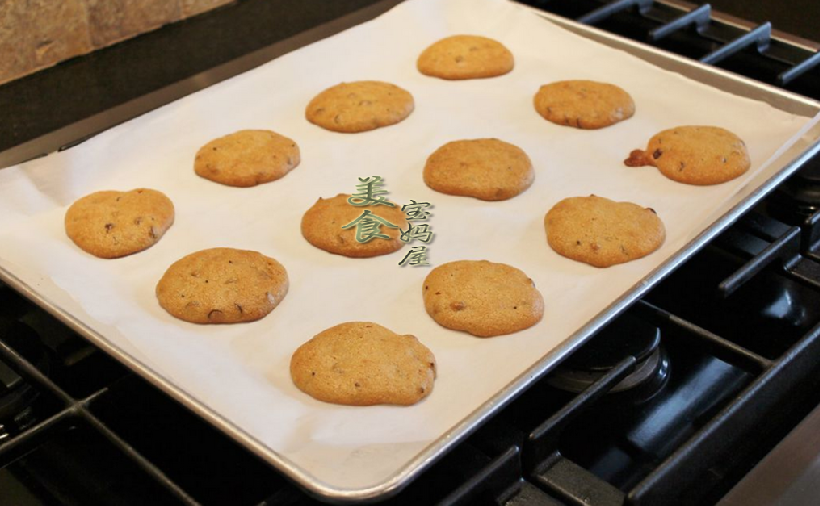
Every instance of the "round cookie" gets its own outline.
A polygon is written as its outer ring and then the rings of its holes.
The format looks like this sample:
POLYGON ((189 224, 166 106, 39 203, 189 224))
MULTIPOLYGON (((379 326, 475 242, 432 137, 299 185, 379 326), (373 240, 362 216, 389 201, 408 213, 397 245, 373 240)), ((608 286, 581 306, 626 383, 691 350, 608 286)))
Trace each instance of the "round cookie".
POLYGON ((171 265, 157 284, 156 293, 160 305, 171 315, 184 321, 196 323, 229 323, 255 321, 269 314, 283 299, 289 290, 287 271, 279 262, 258 252, 227 248, 212 248, 189 254, 171 265))
POLYGON ((497 41, 486 37, 471 35, 456 35, 439 40, 425 49, 418 58, 417 65, 418 70, 423 74, 448 80, 461 80, 494 77, 509 73, 514 68, 514 58, 512 54, 504 45, 497 41))
POLYGON ((646 151, 636 150, 630 153, 629 158, 624 161, 625 165, 632 167, 645 166, 656 166, 665 177, 678 182, 695 185, 711 185, 723 183, 736 178, 747 172, 750 167, 750 158, 744 142, 737 136, 731 132, 722 128, 711 126, 680 126, 672 129, 661 131, 650 139, 646 151))
POLYGON ((545 226, 548 243, 552 249, 562 256, 598 267, 607 267, 641 258, 657 250, 665 241, 665 227, 655 211, 629 202, 618 202, 592 195, 588 197, 575 197, 564 199, 551 208, 545 216, 545 226))
POLYGON ((67 235, 78 247, 91 254, 100 258, 117 258, 129 255, 146 249, 157 243, 174 222, 174 205, 167 196, 156 190, 140 188, 126 192, 114 191, 95 192, 79 199, 70 206, 65 215, 65 230, 67 235))
POLYGON ((432 270, 425 280, 422 291, 426 311, 437 323, 449 329, 462 330, 479 337, 490 337, 513 333, 533 326, 542 319, 544 310, 543 298, 531 279, 520 270, 505 264, 482 261, 463 260, 444 264, 432 270))
POLYGON ((495 139, 477 139, 450 142, 436 150, 427 160, 423 173, 424 180, 428 187, 443 193, 460 196, 468 196, 490 201, 507 200, 518 195, 530 187, 534 180, 534 171, 531 161, 524 151, 514 145, 495 139))
POLYGON ((541 87, 534 97, 534 105, 537 112, 548 121, 558 124, 584 129, 600 129, 630 118, 635 114, 635 104, 631 96, 621 88, 611 84, 585 80, 570 80, 551 83, 541 87))
POLYGON ((242 130, 208 142, 196 154, 194 165, 195 173, 203 178, 229 186, 242 187, 250 187, 280 179, 300 163, 300 154, 299 147, 292 139, 267 130, 242 130))
POLYGON ((393 207, 383 205, 354 206, 348 203, 349 194, 341 194, 327 199, 320 198, 304 215, 301 222, 301 232, 307 241, 318 248, 332 253, 354 258, 364 258, 388 254, 401 249, 404 244, 401 240, 401 229, 408 229, 405 215, 397 204, 393 207), (361 243, 356 240, 356 227, 342 228, 360 217, 366 209, 372 214, 399 228, 394 229, 382 225, 379 230, 381 234, 387 235, 390 239, 374 238, 368 242, 361 243))
POLYGON ((360 81, 336 85, 321 92, 306 107, 306 119, 316 125, 331 131, 346 133, 357 133, 376 129, 398 123, 408 117, 414 109, 414 98, 409 92, 393 84, 377 81, 360 81))
POLYGON ((399 335, 380 325, 368 322, 351 322, 340 324, 323 331, 301 346, 294 352, 290 365, 291 376, 296 388, 321 401, 338 404, 361 406, 388 404, 405 406, 414 404, 429 395, 433 388, 436 372, 435 358, 431 351, 411 335, 399 335))

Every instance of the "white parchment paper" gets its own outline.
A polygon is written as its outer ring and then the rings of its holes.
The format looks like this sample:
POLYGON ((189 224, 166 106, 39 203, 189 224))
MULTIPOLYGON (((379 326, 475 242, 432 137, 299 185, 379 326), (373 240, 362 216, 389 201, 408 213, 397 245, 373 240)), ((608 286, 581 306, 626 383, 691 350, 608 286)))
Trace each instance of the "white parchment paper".
POLYGON ((103 337, 108 344, 187 394, 194 404, 213 412, 303 478, 334 489, 358 490, 377 486, 405 468, 412 458, 549 352, 703 230, 737 193, 808 121, 762 104, 720 92, 565 32, 523 8, 502 0, 410 0, 380 18, 303 49, 112 129, 68 151, 0 171, 0 265, 103 337), (412 199, 436 205, 430 225, 437 238, 428 248, 433 266, 460 259, 486 259, 519 267, 535 280, 547 303, 542 323, 513 335, 484 340, 440 327, 426 315, 421 298, 422 281, 430 269, 397 266, 409 247, 391 255, 361 260, 332 255, 308 245, 299 232, 300 218, 316 199, 354 190, 358 177, 384 176, 392 200, 403 204, 412 199), (346 407, 320 403, 296 390, 288 373, 291 352, 318 332, 344 321, 375 321, 399 333, 415 334, 437 357, 439 375, 432 396, 414 407, 346 407), (217 245, 256 250, 279 260, 289 271, 291 292, 273 313, 257 323, 203 327, 171 318, 156 302, 154 288, 167 266, 188 253, 217 245), (547 247, 543 225, 544 213, 560 199, 592 193, 655 208, 667 227, 668 239, 659 251, 645 259, 603 270, 561 258, 547 247), (150 187, 165 192, 176 205, 176 223, 157 246, 120 260, 100 260, 81 251, 64 235, 63 216, 71 202, 93 191, 150 187), (420 175, 427 156, 447 141, 493 136, 520 146, 534 160, 536 183, 522 195, 506 202, 487 202, 438 194, 425 186, 420 175), (666 179, 653 168, 626 168, 621 161, 659 130, 685 124, 717 125, 734 131, 748 143, 753 170, 740 180, 712 187, 685 186, 666 179), (301 147, 302 165, 281 180, 249 189, 228 188, 199 178, 193 172, 193 155, 205 142, 238 129, 271 129, 295 139, 301 147), (403 86, 415 96, 416 111, 402 124, 350 136, 325 131, 304 120, 304 107, 316 93, 341 81, 379 79, 403 86), (630 92, 637 102, 637 115, 623 124, 597 131, 582 131, 545 122, 533 109, 532 98, 540 85, 560 79, 591 79, 615 83, 630 92), (418 74, 414 65, 419 52, 441 37, 460 33, 480 34, 501 40, 516 56, 515 70, 504 77, 451 83, 418 74))

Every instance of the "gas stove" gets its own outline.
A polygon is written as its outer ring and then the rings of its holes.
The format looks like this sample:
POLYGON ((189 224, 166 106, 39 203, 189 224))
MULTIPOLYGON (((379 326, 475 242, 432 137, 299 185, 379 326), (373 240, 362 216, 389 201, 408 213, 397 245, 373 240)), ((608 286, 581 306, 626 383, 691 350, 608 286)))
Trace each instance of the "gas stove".
MULTIPOLYGON (((698 505, 718 503, 819 404, 820 389, 820 159, 814 158, 758 205, 543 378, 383 504, 591 505, 698 505)), ((17 505, 170 504, 293 505, 321 504, 258 458, 108 356, 9 287, 0 285, 0 503, 17 505)), ((820 100, 820 55, 810 43, 777 34, 769 24, 753 25, 714 14, 710 7, 646 0, 530 0, 532 7, 582 22, 820 100)), ((69 129, 52 117, 48 132, 24 126, 31 138, 45 135, 51 144, 69 146, 105 127, 234 74, 242 68, 308 42, 303 34, 263 48, 250 48, 247 55, 215 67, 206 77, 152 84, 141 101, 123 92, 118 103, 100 101, 100 110, 86 110, 65 121, 69 129)), ((345 2, 317 23, 339 18, 310 31, 312 38, 323 37, 385 8, 380 3, 345 2)), ((214 30, 221 18, 263 2, 247 0, 170 31, 214 30)), ((22 86, 40 87, 68 70, 59 67, 0 89, 0 103, 11 103, 22 86)), ((22 137, 0 157, 4 161, 35 157, 34 144, 22 137)), ((13 110, 22 118, 25 106, 17 103, 13 110)), ((95 65, 85 59, 66 66, 95 65)), ((127 43, 140 52, 140 39, 127 43)))

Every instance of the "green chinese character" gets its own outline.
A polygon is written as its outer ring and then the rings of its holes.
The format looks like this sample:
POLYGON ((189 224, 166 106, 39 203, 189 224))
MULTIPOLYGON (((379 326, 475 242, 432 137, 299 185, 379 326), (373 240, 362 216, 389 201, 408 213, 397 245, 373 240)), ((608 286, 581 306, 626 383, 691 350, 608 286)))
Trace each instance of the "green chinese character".
POLYGON ((413 247, 405 256, 399 263, 400 266, 409 265, 414 267, 424 265, 430 265, 427 259, 427 246, 420 246, 418 247, 413 247))
POLYGON ((356 226, 356 241, 360 243, 366 243, 375 238, 391 239, 388 235, 380 233, 380 227, 384 226, 395 229, 400 228, 387 221, 380 217, 375 215, 369 210, 364 210, 362 214, 349 224, 343 226, 342 229, 348 229, 356 226))
POLYGON ((427 202, 423 202, 419 203, 412 199, 410 204, 403 205, 401 209, 406 215, 407 221, 424 221, 428 219, 431 214, 423 209, 432 205, 427 202))
POLYGON ((408 230, 402 231, 400 239, 405 243, 409 243, 416 239, 420 240, 421 242, 428 243, 430 242, 433 236, 433 232, 429 230, 429 225, 425 224, 416 226, 415 227, 410 223, 408 223, 408 230))
POLYGON ((362 184, 356 185, 357 192, 348 198, 348 203, 355 206, 380 205, 386 205, 392 207, 396 205, 388 201, 382 195, 388 193, 386 190, 379 189, 384 185, 383 180, 380 176, 372 176, 365 178, 358 178, 362 184))

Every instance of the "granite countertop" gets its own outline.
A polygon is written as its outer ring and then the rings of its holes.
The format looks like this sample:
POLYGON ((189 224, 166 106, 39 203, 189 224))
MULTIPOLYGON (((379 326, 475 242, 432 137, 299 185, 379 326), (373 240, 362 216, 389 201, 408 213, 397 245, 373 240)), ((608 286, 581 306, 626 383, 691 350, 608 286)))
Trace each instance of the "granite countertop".
POLYGON ((185 20, 107 48, 63 62, 54 67, 0 86, 0 152, 187 78, 376 3, 377 0, 240 0, 234 3, 196 17, 185 20))

